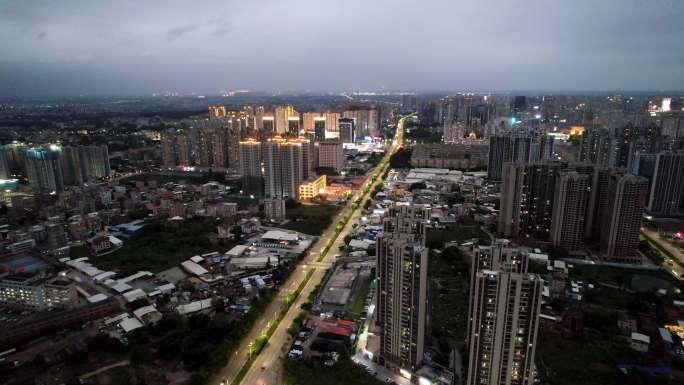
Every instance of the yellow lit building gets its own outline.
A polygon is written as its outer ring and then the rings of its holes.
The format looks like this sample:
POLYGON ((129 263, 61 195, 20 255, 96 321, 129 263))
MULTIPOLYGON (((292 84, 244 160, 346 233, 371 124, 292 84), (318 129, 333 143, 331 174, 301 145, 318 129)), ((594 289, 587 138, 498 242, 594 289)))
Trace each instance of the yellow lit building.
POLYGON ((571 136, 582 135, 585 129, 585 127, 581 126, 572 126, 571 128, 570 126, 570 131, 569 133, 571 136))
POLYGON ((210 105, 209 107, 210 117, 215 119, 216 118, 220 118, 226 116, 227 112, 225 106, 219 105, 210 105))
POLYGON ((299 199, 310 199, 316 196, 325 191, 327 184, 327 180, 326 175, 322 175, 315 180, 304 183, 299 186, 299 199))

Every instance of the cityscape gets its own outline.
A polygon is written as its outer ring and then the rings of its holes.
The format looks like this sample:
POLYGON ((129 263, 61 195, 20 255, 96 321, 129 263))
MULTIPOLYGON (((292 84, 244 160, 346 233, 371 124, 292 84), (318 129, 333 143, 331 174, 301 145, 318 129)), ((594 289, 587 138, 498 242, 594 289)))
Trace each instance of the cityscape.
POLYGON ((321 4, 304 0, 239 4, 209 1, 205 6, 64 2, 26 4, 0 0, 0 37, 5 57, 0 58, 0 383, 10 385, 344 385, 684 385, 684 50, 684 6, 675 2, 606 1, 551 5, 539 0, 516 4, 498 0, 489 3, 377 1, 321 4))

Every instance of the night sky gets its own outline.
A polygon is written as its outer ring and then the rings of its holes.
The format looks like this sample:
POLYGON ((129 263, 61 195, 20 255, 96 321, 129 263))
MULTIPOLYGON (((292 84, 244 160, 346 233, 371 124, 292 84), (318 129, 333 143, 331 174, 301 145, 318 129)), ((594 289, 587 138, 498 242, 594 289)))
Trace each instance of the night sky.
POLYGON ((0 96, 80 95, 134 95, 171 91, 214 94, 222 90, 243 88, 268 92, 377 90, 398 91, 455 90, 684 90, 684 1, 586 0, 561 1, 543 0, 414 0, 345 0, 289 1, 285 0, 201 1, 12 1, 0 0, 0 96))

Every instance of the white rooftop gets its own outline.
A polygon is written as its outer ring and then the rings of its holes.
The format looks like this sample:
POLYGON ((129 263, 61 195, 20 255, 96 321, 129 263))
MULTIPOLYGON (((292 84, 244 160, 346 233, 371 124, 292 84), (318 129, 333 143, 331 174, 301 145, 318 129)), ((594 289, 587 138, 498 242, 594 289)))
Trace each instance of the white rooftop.
POLYGON ((118 282, 111 286, 111 289, 117 292, 118 293, 122 293, 131 289, 133 287, 123 282, 118 282))
POLYGON ((151 272, 147 271, 138 271, 138 272, 134 274, 124 278, 120 279, 119 282, 128 283, 144 277, 150 276, 154 276, 151 272))
POLYGON ((135 310, 136 311, 132 311, 137 319, 142 320, 142 317, 148 314, 153 312, 157 312, 157 310, 154 306, 150 305, 148 305, 135 310))
POLYGON ((208 271, 201 266, 194 262, 190 260, 187 260, 183 262, 182 261, 181 265, 186 271, 194 275, 200 276, 208 273, 208 271))
POLYGON ((262 235, 262 239, 270 239, 282 241, 296 241, 298 237, 297 234, 295 234, 278 230, 270 230, 266 232, 266 233, 262 235))
POLYGON ((116 247, 118 247, 122 245, 124 243, 120 239, 111 235, 108 235, 110 243, 116 247))
POLYGON ((90 303, 94 303, 103 301, 107 299, 108 298, 107 295, 100 293, 98 293, 87 298, 87 301, 90 303))
POLYGON ((244 245, 236 245, 224 254, 231 257, 235 257, 239 256, 243 253, 248 249, 248 246, 244 245))
POLYGON ((157 287, 157 291, 158 290, 163 293, 167 293, 172 291, 176 288, 174 284, 172 283, 167 283, 169 284, 164 284, 157 287))
POLYGON ((120 327, 127 333, 136 329, 140 328, 144 326, 140 321, 135 318, 124 318, 119 324, 120 327))
POLYGON ((648 344, 650 343, 650 337, 644 334, 639 333, 635 332, 632 332, 631 335, 631 339, 635 341, 637 341, 648 344))
POLYGON ((123 296, 126 300, 128 302, 133 302, 138 299, 146 297, 146 293, 141 289, 134 289, 123 294, 123 296))
POLYGON ((188 314, 207 309, 211 308, 211 299, 203 299, 205 300, 196 301, 188 303, 189 304, 179 305, 176 309, 179 314, 188 314))

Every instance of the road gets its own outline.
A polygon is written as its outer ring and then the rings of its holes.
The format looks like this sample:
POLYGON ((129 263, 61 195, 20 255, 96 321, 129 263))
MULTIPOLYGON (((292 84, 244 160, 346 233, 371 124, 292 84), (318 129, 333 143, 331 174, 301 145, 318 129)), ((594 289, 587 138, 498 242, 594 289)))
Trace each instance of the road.
MULTIPOLYGON (((309 251, 296 270, 292 272, 279 291, 277 296, 269 305, 260 321, 255 324, 249 334, 243 340, 227 365, 218 374, 216 382, 220 384, 220 381, 225 380, 230 384, 250 357, 248 352, 250 344, 262 335, 265 334, 271 323, 277 316, 287 296, 295 291, 299 283, 304 280, 308 269, 312 264, 316 268, 316 272, 310 281, 311 282, 319 271, 324 271, 324 264, 316 263, 315 259, 329 241, 334 235, 335 225, 341 220, 346 210, 343 210, 334 218, 333 223, 319 238, 312 246, 309 251)), ((306 298, 309 291, 304 290, 299 298, 306 298)), ((274 335, 271 340, 275 339, 276 335, 274 335)), ((295 310, 295 305, 291 308, 295 310)), ((286 322, 286 318, 281 325, 286 322)), ((273 343, 269 341, 269 346, 273 343)), ((285 328, 289 327, 289 323, 285 328)), ((281 331, 279 329, 276 334, 281 331)))
MULTIPOLYGON (((288 339, 286 330, 301 311, 300 306, 307 301, 309 295, 322 280, 325 274, 325 268, 332 265, 337 251, 344 241, 344 237, 352 231, 353 225, 357 223, 362 213, 361 209, 356 210, 338 236, 330 250, 320 262, 315 262, 316 257, 334 235, 336 224, 353 209, 352 202, 363 197, 365 188, 369 186, 370 179, 367 179, 361 189, 349 202, 314 245, 298 269, 289 278, 284 286, 287 292, 280 291, 277 300, 274 300, 265 314, 272 314, 279 309, 283 297, 292 292, 303 279, 309 267, 313 264, 316 268, 315 272, 303 289, 300 295, 291 307, 260 354, 256 358, 241 383, 252 385, 276 385, 282 383, 282 363, 279 359, 286 354, 283 349, 288 339)), ((229 385, 236 376, 248 358, 246 352, 250 343, 263 334, 268 326, 263 327, 263 321, 254 329, 241 345, 237 355, 221 373, 218 380, 226 379, 229 385)), ((396 134, 387 156, 387 160, 403 144, 403 118, 397 126, 396 134)), ((383 183, 382 179, 378 179, 374 184, 383 183)), ((369 190, 375 187, 371 185, 369 190)))
POLYGON ((680 281, 683 280, 684 274, 684 254, 676 247, 661 239, 657 231, 644 227, 641 228, 641 233, 645 238, 658 245, 669 252, 677 260, 668 262, 670 258, 669 256, 659 250, 665 259, 665 262, 663 262, 662 267, 680 281))
POLYGON ((373 318, 377 296, 374 294, 373 298, 369 307, 366 321, 363 326, 363 331, 359 336, 356 351, 352 358, 353 361, 370 369, 375 373, 375 377, 380 381, 388 383, 389 382, 394 382, 401 385, 409 385, 411 384, 410 380, 400 375, 389 370, 382 365, 372 361, 365 353, 368 337, 368 331, 373 318), (387 380, 389 377, 390 381, 387 380))

